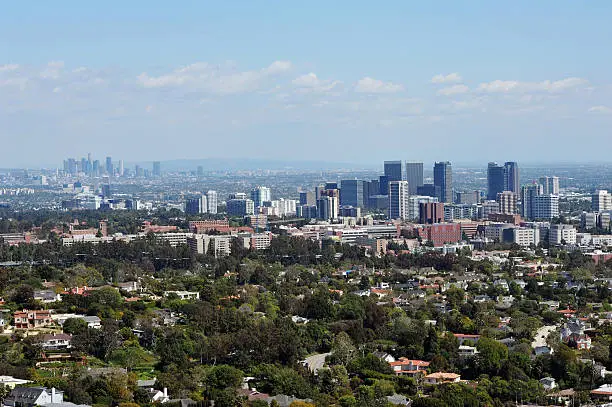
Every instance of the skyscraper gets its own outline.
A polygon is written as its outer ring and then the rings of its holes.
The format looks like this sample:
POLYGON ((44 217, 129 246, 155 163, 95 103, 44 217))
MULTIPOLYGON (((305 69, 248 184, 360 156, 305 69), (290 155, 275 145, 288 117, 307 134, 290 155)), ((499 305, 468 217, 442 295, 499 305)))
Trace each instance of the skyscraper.
POLYGON ((217 192, 213 190, 209 190, 206 195, 207 199, 208 213, 212 214, 216 214, 217 212, 218 201, 217 192))
POLYGON ((518 195, 520 192, 520 177, 519 168, 517 162, 505 162, 504 167, 504 190, 513 192, 518 195))
POLYGON ((124 174, 124 162, 125 161, 121 160, 119 162, 118 174, 119 176, 123 176, 124 174))
POLYGON ((543 194, 552 194, 559 195, 559 178, 556 176, 544 176, 539 178, 539 183, 543 189, 543 194))
POLYGON ((521 190, 521 201, 522 205, 521 210, 521 216, 526 219, 533 219, 534 208, 533 207, 533 202, 535 201, 535 197, 541 194, 542 187, 538 184, 532 184, 530 185, 525 185, 521 190))
POLYGON ((344 206, 350 206, 364 208, 366 205, 367 196, 367 192, 366 181, 360 180, 341 180, 340 199, 340 204, 344 206))
POLYGON ((207 200, 207 196, 204 194, 187 200, 185 206, 185 214, 200 214, 208 212, 207 200))
POLYGON ((229 216, 239 216, 241 217, 254 214, 254 207, 255 209, 254 202, 250 199, 229 199, 226 203, 226 211, 229 216))
POLYGON ((114 173, 112 158, 109 156, 107 156, 106 159, 106 171, 107 175, 113 175, 114 173))
POLYGON ((452 186, 452 166, 450 162, 446 161, 447 162, 436 162, 434 166, 434 186, 439 187, 440 191, 439 201, 446 203, 452 203, 453 199, 452 186))
POLYGON ((154 161, 153 164, 153 176, 156 177, 160 177, 161 175, 161 163, 158 161, 154 161))
POLYGON ((339 215, 339 191, 336 189, 326 189, 321 191, 319 200, 317 198, 317 214, 320 219, 329 220, 337 219, 339 215))
POLYGON ((514 192, 508 191, 498 192, 496 199, 499 205, 499 212, 503 214, 515 214, 517 211, 517 196, 514 192))
POLYGON ((263 186, 258 186, 251 191, 251 199, 253 200, 255 207, 262 207, 264 202, 268 202, 271 201, 271 188, 263 186))
POLYGON ((418 187, 423 186, 423 180, 424 182, 423 173, 423 162, 408 162, 405 164, 406 168, 406 179, 408 183, 409 195, 416 195, 417 193, 418 187))
POLYGON ((591 206, 592 210, 598 212, 603 211, 607 211, 612 210, 612 195, 606 190, 597 190, 592 196, 592 204, 591 206))
POLYGON ((379 194, 382 195, 388 195, 388 187, 389 181, 388 176, 384 175, 383 175, 379 177, 379 194))
POLYGON ((408 189, 408 182, 400 180, 401 181, 393 181, 389 182, 389 219, 409 219, 409 209, 408 200, 409 196, 408 189))
POLYGON ((388 179, 389 182, 394 181, 400 181, 404 180, 404 176, 403 165, 402 161, 384 161, 384 174, 388 179))
POLYGON ((299 205, 307 205, 312 206, 316 205, 316 200, 315 193, 311 191, 301 191, 299 194, 300 199, 299 203, 301 204, 299 205))
POLYGON ((501 166, 494 162, 488 162, 487 177, 488 184, 487 195, 487 200, 494 200, 497 198, 497 194, 504 191, 504 183, 505 179, 504 172, 504 167, 501 166))

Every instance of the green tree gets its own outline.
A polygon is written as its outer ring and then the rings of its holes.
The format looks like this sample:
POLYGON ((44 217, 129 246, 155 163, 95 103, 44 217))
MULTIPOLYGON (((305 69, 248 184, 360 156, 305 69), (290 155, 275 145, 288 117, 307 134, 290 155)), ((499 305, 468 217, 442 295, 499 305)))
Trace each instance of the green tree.
POLYGON ((356 355, 357 350, 353 344, 352 340, 346 332, 339 332, 335 337, 333 342, 331 351, 333 360, 338 361, 336 362, 346 367, 349 363, 356 355))
POLYGON ((477 359, 477 365, 480 372, 495 375, 499 372, 503 364, 508 358, 508 347, 500 343, 493 339, 485 337, 481 337, 477 343, 476 346, 479 352, 477 359))

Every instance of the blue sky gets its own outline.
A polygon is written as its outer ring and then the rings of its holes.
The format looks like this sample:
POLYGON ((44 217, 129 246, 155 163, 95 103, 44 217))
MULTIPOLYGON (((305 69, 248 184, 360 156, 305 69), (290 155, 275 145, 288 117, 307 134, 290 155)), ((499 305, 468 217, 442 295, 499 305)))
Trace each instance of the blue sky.
POLYGON ((607 161, 612 143, 612 81, 609 77, 612 2, 532 1, 493 2, 487 1, 367 2, 363 1, 257 2, 250 1, 194 2, 130 1, 6 2, 0 15, 0 104, 1 166, 57 165, 64 156, 111 155, 131 160, 220 157, 248 157, 278 159, 312 159, 372 163, 387 159, 451 160, 456 162, 517 161, 607 161))

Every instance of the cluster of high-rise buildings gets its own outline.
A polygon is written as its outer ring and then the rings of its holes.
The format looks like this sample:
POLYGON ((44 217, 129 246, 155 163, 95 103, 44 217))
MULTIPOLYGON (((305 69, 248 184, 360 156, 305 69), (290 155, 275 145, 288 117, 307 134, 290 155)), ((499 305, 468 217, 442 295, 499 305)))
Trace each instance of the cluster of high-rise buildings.
POLYGON ((123 160, 113 161, 112 157, 108 156, 104 161, 93 159, 90 152, 87 157, 83 157, 79 160, 74 158, 68 158, 63 161, 63 170, 64 174, 74 176, 84 176, 95 177, 104 176, 121 177, 125 176, 144 177, 161 177, 161 162, 157 161, 153 162, 151 170, 144 168, 139 165, 135 165, 133 169, 125 168, 123 160))
POLYGON ((218 197, 217 192, 213 190, 209 190, 207 193, 188 199, 185 204, 185 212, 188 214, 203 214, 205 213, 216 214, 218 209, 218 197))
POLYGON ((519 166, 516 162, 509 161, 501 165, 494 162, 489 163, 487 169, 487 191, 456 191, 453 187, 453 175, 452 164, 447 161, 436 162, 433 167, 433 182, 425 183, 423 162, 384 161, 384 174, 373 180, 342 180, 338 183, 333 182, 320 185, 313 191, 301 192, 299 205, 296 212, 300 217, 330 220, 345 216, 354 216, 364 210, 384 212, 391 219, 413 220, 422 219, 421 211, 435 203, 440 218, 447 221, 459 218, 486 218, 492 214, 514 215, 519 213, 528 219, 552 219, 559 216, 559 177, 542 177, 532 184, 521 186, 519 166))

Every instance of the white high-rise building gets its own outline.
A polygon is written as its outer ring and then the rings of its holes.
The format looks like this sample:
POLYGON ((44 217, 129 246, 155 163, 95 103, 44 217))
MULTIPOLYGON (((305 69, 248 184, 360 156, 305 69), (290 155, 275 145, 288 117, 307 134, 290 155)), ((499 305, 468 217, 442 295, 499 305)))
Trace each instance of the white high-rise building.
POLYGON ((551 219, 555 218, 559 216, 559 199, 558 195, 547 194, 543 195, 535 196, 532 199, 532 207, 533 213, 532 215, 533 219, 551 219))
POLYGON ((409 219, 409 200, 408 181, 391 181, 389 184, 389 218, 392 219, 403 219, 401 220, 409 219))
POLYGON ((208 213, 213 214, 217 214, 218 200, 217 192, 213 190, 209 190, 206 195, 207 199, 207 201, 208 213))
POLYGON ((499 205, 499 213, 504 214, 513 214, 517 213, 517 196, 514 192, 508 191, 504 191, 497 194, 497 201, 499 205))
POLYGON ((555 195, 559 195, 559 177, 555 176, 550 177, 544 176, 539 178, 539 183, 543 188, 543 194, 555 195))
POLYGON ((251 199, 254 203, 257 208, 263 206, 263 203, 271 201, 271 189, 268 187, 262 186, 258 186, 251 191, 251 199))
POLYGON ((577 232, 575 228, 571 225, 561 224, 555 224, 551 225, 549 235, 549 243, 553 245, 570 244, 576 244, 577 238, 577 232))
POLYGON ((612 210, 612 195, 606 190, 597 190, 592 196, 592 210, 598 212, 612 210))

